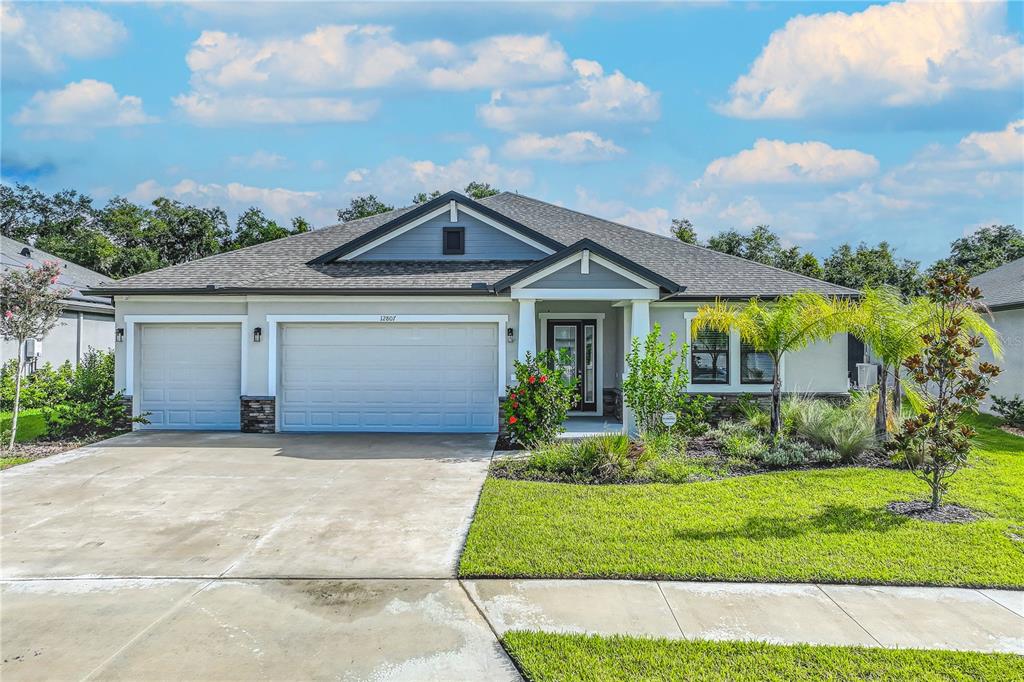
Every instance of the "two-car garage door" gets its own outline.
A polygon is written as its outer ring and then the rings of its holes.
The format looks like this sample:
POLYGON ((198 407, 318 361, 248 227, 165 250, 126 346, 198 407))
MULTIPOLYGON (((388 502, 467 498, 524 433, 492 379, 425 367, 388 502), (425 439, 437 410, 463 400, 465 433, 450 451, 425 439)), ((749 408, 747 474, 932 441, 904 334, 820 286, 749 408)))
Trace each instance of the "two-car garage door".
POLYGON ((288 431, 369 431, 492 432, 497 430, 497 325, 482 323, 395 323, 375 324, 347 323, 298 323, 281 325, 279 350, 278 429, 288 431))

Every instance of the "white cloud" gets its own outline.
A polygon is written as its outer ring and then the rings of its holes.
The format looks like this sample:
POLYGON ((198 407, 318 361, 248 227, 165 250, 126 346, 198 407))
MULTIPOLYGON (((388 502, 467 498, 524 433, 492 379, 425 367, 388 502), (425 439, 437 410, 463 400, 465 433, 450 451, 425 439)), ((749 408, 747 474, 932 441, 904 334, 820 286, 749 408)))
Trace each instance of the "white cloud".
POLYGON ((773 34, 747 73, 737 79, 730 89, 731 98, 719 108, 725 114, 743 118, 796 118, 824 111, 850 110, 868 106, 899 107, 937 102, 958 91, 999 90, 1018 88, 1024 73, 1024 49, 1017 36, 1005 34, 1005 4, 992 3, 914 2, 888 4, 849 14, 841 12, 795 17, 773 34))
POLYGON ((530 127, 572 124, 584 122, 632 122, 657 120, 660 116, 660 95, 640 82, 629 79, 618 70, 606 76, 601 65, 593 61, 578 59, 571 63, 577 77, 572 83, 520 90, 498 90, 493 92, 489 103, 479 108, 478 113, 487 126, 504 130, 513 130, 530 127))
POLYGON ((505 156, 515 159, 538 159, 565 162, 580 162, 608 160, 624 153, 623 148, 591 131, 575 131, 559 135, 545 136, 535 133, 524 133, 506 142, 502 150, 505 156))
POLYGON ((438 190, 443 191, 454 189, 461 191, 471 181, 485 182, 505 190, 524 189, 532 183, 533 177, 529 170, 503 167, 492 160, 489 148, 485 146, 470 148, 464 157, 442 164, 429 160, 412 160, 402 157, 393 158, 372 169, 359 168, 349 172, 345 182, 403 204, 417 192, 438 190))
POLYGON ((603 200, 593 196, 582 187, 576 186, 576 207, 581 211, 625 225, 663 235, 670 235, 671 219, 668 210, 661 207, 652 207, 645 209, 636 208, 618 200, 603 200))
POLYGON ((286 123, 336 123, 365 121, 372 117, 380 104, 375 101, 356 101, 346 98, 312 97, 279 97, 250 95, 222 96, 213 94, 203 95, 194 92, 189 94, 176 96, 172 101, 190 120, 201 125, 217 126, 239 123, 265 124, 286 123))
POLYGON ((225 184, 205 183, 186 178, 170 186, 165 186, 152 179, 140 183, 128 194, 128 198, 135 202, 147 203, 161 196, 183 201, 202 206, 220 206, 230 210, 244 209, 249 206, 255 206, 279 217, 289 217, 312 208, 320 198, 320 194, 316 192, 291 190, 282 188, 268 188, 252 186, 234 182, 225 184))
POLYGON ((262 150, 258 150, 248 155, 237 155, 229 157, 229 162, 233 165, 252 169, 263 170, 271 170, 284 168, 291 165, 287 158, 282 155, 262 150))
POLYGON ((1002 131, 988 132, 973 132, 963 138, 958 145, 959 151, 969 158, 976 159, 998 165, 1024 163, 1024 118, 1010 123, 1002 131))
POLYGON ((799 182, 828 183, 869 176, 878 172, 879 164, 874 156, 851 149, 835 149, 825 143, 816 141, 794 143, 763 139, 757 139, 752 149, 743 150, 736 155, 715 159, 706 167, 703 180, 710 182, 741 183, 753 184, 762 183, 795 183, 799 182))
POLYGON ((149 123, 157 120, 145 114, 141 98, 128 95, 120 96, 111 84, 90 79, 71 83, 61 89, 37 92, 13 117, 12 121, 18 125, 36 127, 72 126, 76 129, 87 128, 133 126, 149 123))
POLYGON ((428 72, 426 82, 433 88, 454 90, 494 87, 500 84, 554 81, 563 78, 569 73, 568 56, 560 44, 551 40, 549 36, 506 35, 487 38, 470 45, 462 51, 468 53, 467 58, 455 60, 451 66, 436 66, 428 72))
POLYGON ((42 73, 51 75, 64 67, 63 58, 86 59, 110 55, 126 38, 129 32, 121 22, 98 10, 87 7, 24 5, 16 6, 8 1, 0 4, 0 41, 2 49, 4 71, 16 77, 42 73))

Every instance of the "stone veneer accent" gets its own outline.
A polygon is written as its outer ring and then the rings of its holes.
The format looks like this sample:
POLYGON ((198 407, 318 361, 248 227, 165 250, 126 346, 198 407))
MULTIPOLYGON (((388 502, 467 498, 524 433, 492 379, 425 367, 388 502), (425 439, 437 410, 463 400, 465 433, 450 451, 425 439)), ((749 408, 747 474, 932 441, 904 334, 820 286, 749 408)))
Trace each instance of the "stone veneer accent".
POLYGON ((125 408, 122 416, 114 422, 113 427, 115 431, 131 431, 133 428, 132 416, 133 418, 133 396, 129 395, 121 395, 119 400, 125 408))
POLYGON ((276 421, 275 412, 276 402, 274 396, 240 396, 240 420, 241 424, 240 431, 248 433, 274 433, 276 429, 276 421))
POLYGON ((498 432, 500 436, 507 432, 507 416, 504 407, 506 396, 500 396, 498 400, 498 432))

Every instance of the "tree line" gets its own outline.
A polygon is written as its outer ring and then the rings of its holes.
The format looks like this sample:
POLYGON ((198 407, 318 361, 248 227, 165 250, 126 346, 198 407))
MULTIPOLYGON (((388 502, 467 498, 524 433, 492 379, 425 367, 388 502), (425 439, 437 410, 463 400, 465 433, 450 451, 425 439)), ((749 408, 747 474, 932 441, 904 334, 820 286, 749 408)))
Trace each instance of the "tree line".
MULTIPOLYGON (((290 225, 279 224, 256 207, 247 208, 232 226, 225 211, 219 207, 202 208, 162 196, 145 206, 117 196, 98 207, 90 197, 70 188, 49 195, 24 184, 0 185, 0 233, 116 279, 309 231, 312 225, 300 215, 293 218, 290 225)), ((672 232, 679 240, 855 289, 890 285, 908 296, 922 295, 928 274, 956 269, 972 276, 1024 256, 1024 233, 1012 225, 991 225, 952 242, 950 255, 924 270, 918 261, 898 257, 885 240, 873 246, 865 243, 838 245, 824 261, 796 246, 785 248, 780 237, 764 224, 747 233, 727 228, 701 244, 691 220, 673 219, 672 232)), ((352 198, 348 206, 337 211, 338 221, 346 222, 390 211, 396 208, 369 194, 352 198)), ((472 181, 463 189, 468 196, 479 199, 501 192, 487 183, 472 181)), ((440 195, 440 191, 416 193, 411 203, 420 204, 440 195)))

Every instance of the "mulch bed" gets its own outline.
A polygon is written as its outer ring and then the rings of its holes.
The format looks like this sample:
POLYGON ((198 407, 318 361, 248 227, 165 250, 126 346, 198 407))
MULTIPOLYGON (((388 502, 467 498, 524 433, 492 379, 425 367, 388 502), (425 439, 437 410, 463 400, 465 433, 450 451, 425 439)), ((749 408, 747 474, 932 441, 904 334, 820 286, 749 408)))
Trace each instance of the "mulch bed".
POLYGON ((0 453, 3 457, 26 458, 30 460, 41 459, 71 450, 111 437, 111 433, 75 440, 39 440, 27 442, 15 443, 14 450, 1 449, 0 453))
POLYGON ((969 508, 954 504, 941 505, 938 509, 932 509, 929 502, 925 500, 914 500, 916 501, 892 502, 886 508, 892 513, 920 520, 942 523, 952 523, 959 524, 972 522, 981 518, 982 514, 969 508))
POLYGON ((1004 431, 1013 435, 1020 437, 1024 437, 1024 429, 1018 428, 1012 426, 1006 425, 1001 425, 999 428, 1004 431))

